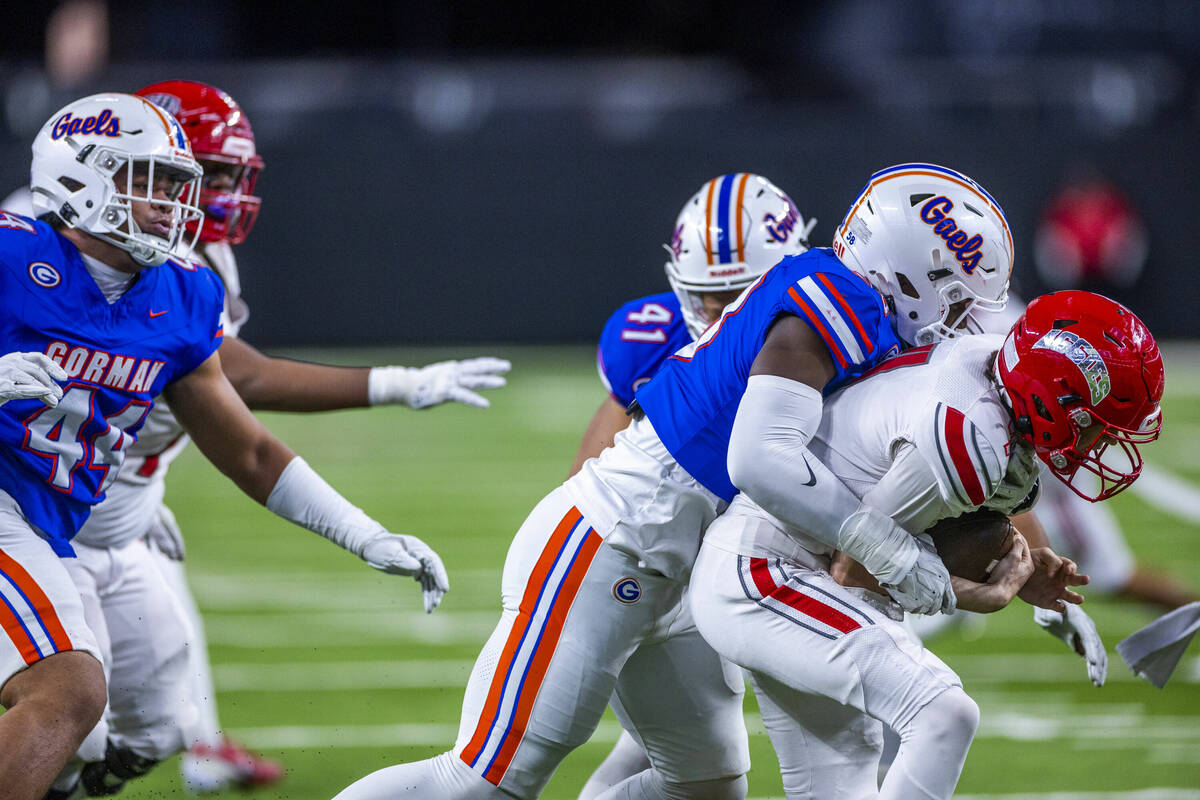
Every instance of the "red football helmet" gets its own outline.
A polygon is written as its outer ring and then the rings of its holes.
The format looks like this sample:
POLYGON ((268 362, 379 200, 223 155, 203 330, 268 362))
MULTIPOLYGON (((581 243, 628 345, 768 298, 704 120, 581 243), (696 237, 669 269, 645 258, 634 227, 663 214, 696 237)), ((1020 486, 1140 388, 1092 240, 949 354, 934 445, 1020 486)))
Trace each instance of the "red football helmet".
POLYGON ((997 361, 997 370, 1016 418, 1017 433, 1029 444, 1054 475, 1083 498, 1093 501, 1107 499, 1132 484, 1141 472, 1143 462, 1137 446, 1157 439, 1161 429, 1160 403, 1164 385, 1163 361, 1155 340, 1144 324, 1127 308, 1103 296, 1083 291, 1062 291, 1036 298, 1010 331, 997 361), (1099 488, 1093 495, 1087 483, 1076 485, 1080 467, 1099 478, 1099 488))
POLYGON ((246 239, 258 215, 261 199, 253 193, 263 161, 256 151, 253 129, 241 108, 226 92, 203 83, 175 80, 152 84, 135 93, 149 100, 174 115, 188 137, 195 157, 202 165, 205 173, 200 194, 200 204, 205 212, 205 220, 199 241, 238 244, 246 239))

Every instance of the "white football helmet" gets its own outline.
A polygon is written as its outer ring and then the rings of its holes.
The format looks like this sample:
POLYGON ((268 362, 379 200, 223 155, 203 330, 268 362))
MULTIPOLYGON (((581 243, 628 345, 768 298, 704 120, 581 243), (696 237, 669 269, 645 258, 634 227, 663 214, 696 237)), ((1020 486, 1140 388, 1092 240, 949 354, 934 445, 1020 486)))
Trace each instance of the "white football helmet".
POLYGON ((896 326, 899 337, 910 345, 925 345, 946 337, 983 331, 976 311, 1000 312, 1005 306, 1013 262, 1013 247, 1010 229, 1003 211, 990 194, 969 177, 943 166, 910 162, 876 172, 850 207, 834 235, 834 250, 843 263, 862 274, 890 301, 897 316, 896 326))
POLYGON ((202 170, 193 157, 187 138, 175 118, 143 98, 125 94, 110 93, 89 96, 73 102, 58 111, 40 130, 32 145, 31 188, 35 215, 53 213, 64 223, 126 250, 139 264, 159 266, 171 253, 187 255, 194 245, 204 214, 197 204, 202 170), (164 237, 139 229, 133 214, 133 202, 149 202, 170 212, 169 233, 164 237), (165 175, 171 180, 166 199, 154 196, 156 183, 165 175), (145 191, 134 191, 135 168, 147 180, 145 191), (119 187, 114 178, 123 167, 127 167, 119 187), (188 234, 184 227, 194 222, 194 233, 188 234))
POLYGON ((790 198, 764 177, 748 173, 730 173, 710 180, 686 203, 677 218, 670 243, 664 246, 671 256, 665 267, 668 280, 680 303, 682 312, 692 338, 697 338, 712 322, 704 317, 700 294, 744 289, 786 256, 801 253, 809 249, 808 236, 817 220, 805 221, 790 198))

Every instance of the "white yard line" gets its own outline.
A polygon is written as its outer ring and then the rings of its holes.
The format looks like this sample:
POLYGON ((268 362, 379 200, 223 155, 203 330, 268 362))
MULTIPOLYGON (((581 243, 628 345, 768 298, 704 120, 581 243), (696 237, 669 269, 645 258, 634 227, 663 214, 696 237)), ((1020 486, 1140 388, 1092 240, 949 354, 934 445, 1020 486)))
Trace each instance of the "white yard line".
MULTIPOLYGON (((1151 504, 1159 507, 1181 518, 1200 525, 1200 488, 1163 468, 1147 463, 1143 469, 1143 474, 1130 488, 1151 504)), ((1191 455, 1194 459, 1194 448, 1191 455)))

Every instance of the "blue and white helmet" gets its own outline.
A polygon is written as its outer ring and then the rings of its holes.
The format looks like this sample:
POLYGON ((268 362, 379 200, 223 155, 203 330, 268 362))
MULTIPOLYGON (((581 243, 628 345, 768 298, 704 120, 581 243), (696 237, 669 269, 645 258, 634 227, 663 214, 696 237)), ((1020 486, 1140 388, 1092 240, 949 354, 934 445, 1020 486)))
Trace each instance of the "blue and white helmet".
POLYGON ((868 279, 891 303, 897 315, 896 326, 900 338, 912 345, 923 345, 962 334, 982 332, 979 311, 995 312, 1004 309, 1013 263, 1012 235, 1003 210, 990 194, 969 177, 943 166, 921 163, 895 165, 874 174, 851 206, 835 233, 833 248, 842 262, 868 279))
POLYGON ((693 338, 697 338, 712 322, 704 317, 700 294, 744 289, 783 258, 809 250, 808 236, 817 220, 805 221, 790 198, 764 177, 749 173, 729 173, 710 180, 686 203, 677 218, 670 243, 664 246, 670 257, 665 267, 669 283, 679 300, 684 318, 693 338))
POLYGON ((125 94, 109 93, 93 95, 74 101, 56 112, 38 133, 32 145, 31 188, 34 212, 38 217, 51 212, 68 227, 77 228, 127 251, 138 262, 151 267, 162 263, 171 254, 186 256, 192 249, 204 215, 197 202, 202 171, 178 122, 169 114, 143 98, 125 94), (169 231, 164 237, 138 228, 133 212, 133 202, 150 202, 170 213, 169 231), (170 180, 166 198, 154 197, 155 185, 165 176, 170 180), (135 167, 145 170, 146 187, 142 191, 134 186, 135 167), (184 226, 192 221, 196 232, 188 236, 184 226), (114 179, 126 167, 120 186, 114 179))

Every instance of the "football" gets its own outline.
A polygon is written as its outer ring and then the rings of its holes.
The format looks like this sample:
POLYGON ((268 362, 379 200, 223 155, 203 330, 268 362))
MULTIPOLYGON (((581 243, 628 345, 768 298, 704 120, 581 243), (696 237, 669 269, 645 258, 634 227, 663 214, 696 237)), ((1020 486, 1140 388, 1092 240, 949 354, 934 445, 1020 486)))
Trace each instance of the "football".
POLYGON ((932 538, 939 554, 950 573, 977 582, 985 582, 993 565, 1007 553, 1012 544, 1014 529, 1007 517, 998 511, 982 509, 957 517, 941 520, 926 531, 932 538))

